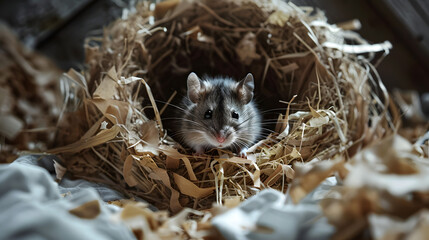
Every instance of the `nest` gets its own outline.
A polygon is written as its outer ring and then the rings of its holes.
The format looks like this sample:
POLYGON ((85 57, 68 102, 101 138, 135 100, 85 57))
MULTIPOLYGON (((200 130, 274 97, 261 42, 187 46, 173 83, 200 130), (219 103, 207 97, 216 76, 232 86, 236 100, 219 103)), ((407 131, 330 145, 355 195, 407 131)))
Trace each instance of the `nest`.
POLYGON ((370 45, 353 32, 328 23, 323 14, 316 10, 278 1, 227 1, 166 1, 154 6, 145 1, 106 28, 102 38, 88 38, 85 46, 88 69, 81 73, 71 70, 61 78, 69 87, 66 99, 69 112, 62 120, 63 127, 57 134, 58 147, 49 151, 60 156, 69 171, 77 177, 109 184, 129 197, 142 198, 158 208, 176 212, 185 207, 196 209, 208 209, 215 202, 219 204, 243 200, 265 188, 274 188, 284 192, 295 175, 293 163, 330 159, 340 156, 348 159, 364 146, 391 133, 395 122, 388 113, 389 101, 388 95, 371 62, 381 59, 391 46, 387 43, 370 45), (264 123, 273 125, 265 138, 250 148, 246 159, 224 150, 213 150, 211 155, 196 156, 169 137, 171 133, 163 128, 163 118, 168 110, 167 106, 178 98, 175 90, 186 87, 186 77, 190 71, 241 78, 250 71, 255 77, 256 95, 262 110, 267 112, 264 123))

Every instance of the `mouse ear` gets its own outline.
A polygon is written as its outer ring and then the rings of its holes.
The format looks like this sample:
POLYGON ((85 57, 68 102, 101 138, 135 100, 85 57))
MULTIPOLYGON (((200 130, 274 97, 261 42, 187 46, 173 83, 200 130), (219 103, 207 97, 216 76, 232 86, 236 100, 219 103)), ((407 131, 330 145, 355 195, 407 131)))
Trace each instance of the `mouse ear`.
POLYGON ((197 103, 199 101, 204 90, 204 84, 194 72, 193 72, 189 74, 187 80, 187 93, 188 97, 193 103, 197 103))
POLYGON ((247 104, 251 101, 253 97, 254 85, 254 79, 252 74, 250 73, 248 73, 245 78, 238 83, 237 87, 237 91, 239 98, 242 102, 242 103, 247 104))

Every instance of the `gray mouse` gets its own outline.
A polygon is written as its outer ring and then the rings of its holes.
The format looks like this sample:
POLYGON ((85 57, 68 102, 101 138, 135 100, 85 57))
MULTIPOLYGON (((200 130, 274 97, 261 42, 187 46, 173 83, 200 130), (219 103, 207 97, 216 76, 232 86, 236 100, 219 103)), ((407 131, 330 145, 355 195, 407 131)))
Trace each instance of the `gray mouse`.
POLYGON ((217 77, 219 78, 207 78, 201 79, 193 72, 187 77, 187 97, 184 97, 181 108, 185 110, 180 112, 181 116, 179 135, 184 143, 200 154, 206 149, 215 148, 228 149, 245 156, 247 148, 251 146, 259 137, 261 130, 261 117, 253 101, 254 81, 253 75, 249 73, 243 80, 237 82, 229 78, 217 77))

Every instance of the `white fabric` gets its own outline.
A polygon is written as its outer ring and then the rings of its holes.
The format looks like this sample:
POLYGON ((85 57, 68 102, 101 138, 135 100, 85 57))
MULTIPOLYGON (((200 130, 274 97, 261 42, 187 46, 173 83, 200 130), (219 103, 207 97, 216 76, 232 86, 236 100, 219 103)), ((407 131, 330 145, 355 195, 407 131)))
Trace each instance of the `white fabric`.
MULTIPOLYGON (((93 185, 83 180, 75 181, 67 180, 63 181, 64 186, 58 186, 46 169, 35 165, 41 163, 36 156, 24 156, 13 163, 0 165, 0 239, 61 239, 65 240, 72 239, 125 239, 135 239, 134 235, 126 226, 111 220, 111 215, 114 208, 110 207, 100 199, 99 193, 92 187, 96 187, 99 192, 104 192, 106 198, 115 198, 115 192, 100 185, 93 185), (69 213, 69 210, 96 199, 100 201, 101 213, 94 219, 82 219, 69 213), (69 192, 64 198, 61 193, 69 192)), ((49 169, 49 163, 45 167, 49 169)))

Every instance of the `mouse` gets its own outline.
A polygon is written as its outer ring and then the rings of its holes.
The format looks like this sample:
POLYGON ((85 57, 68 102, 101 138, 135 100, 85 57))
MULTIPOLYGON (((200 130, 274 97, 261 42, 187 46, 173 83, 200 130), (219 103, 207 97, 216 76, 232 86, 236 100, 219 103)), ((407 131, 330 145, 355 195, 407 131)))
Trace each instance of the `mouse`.
POLYGON ((187 92, 182 102, 182 107, 183 111, 178 112, 180 118, 179 125, 180 125, 179 136, 184 143, 195 151, 197 155, 204 153, 206 150, 216 148, 227 149, 246 157, 246 150, 258 139, 261 132, 261 117, 254 101, 254 77, 250 72, 240 81, 236 81, 228 77, 205 77, 202 79, 193 72, 187 76, 187 92))

